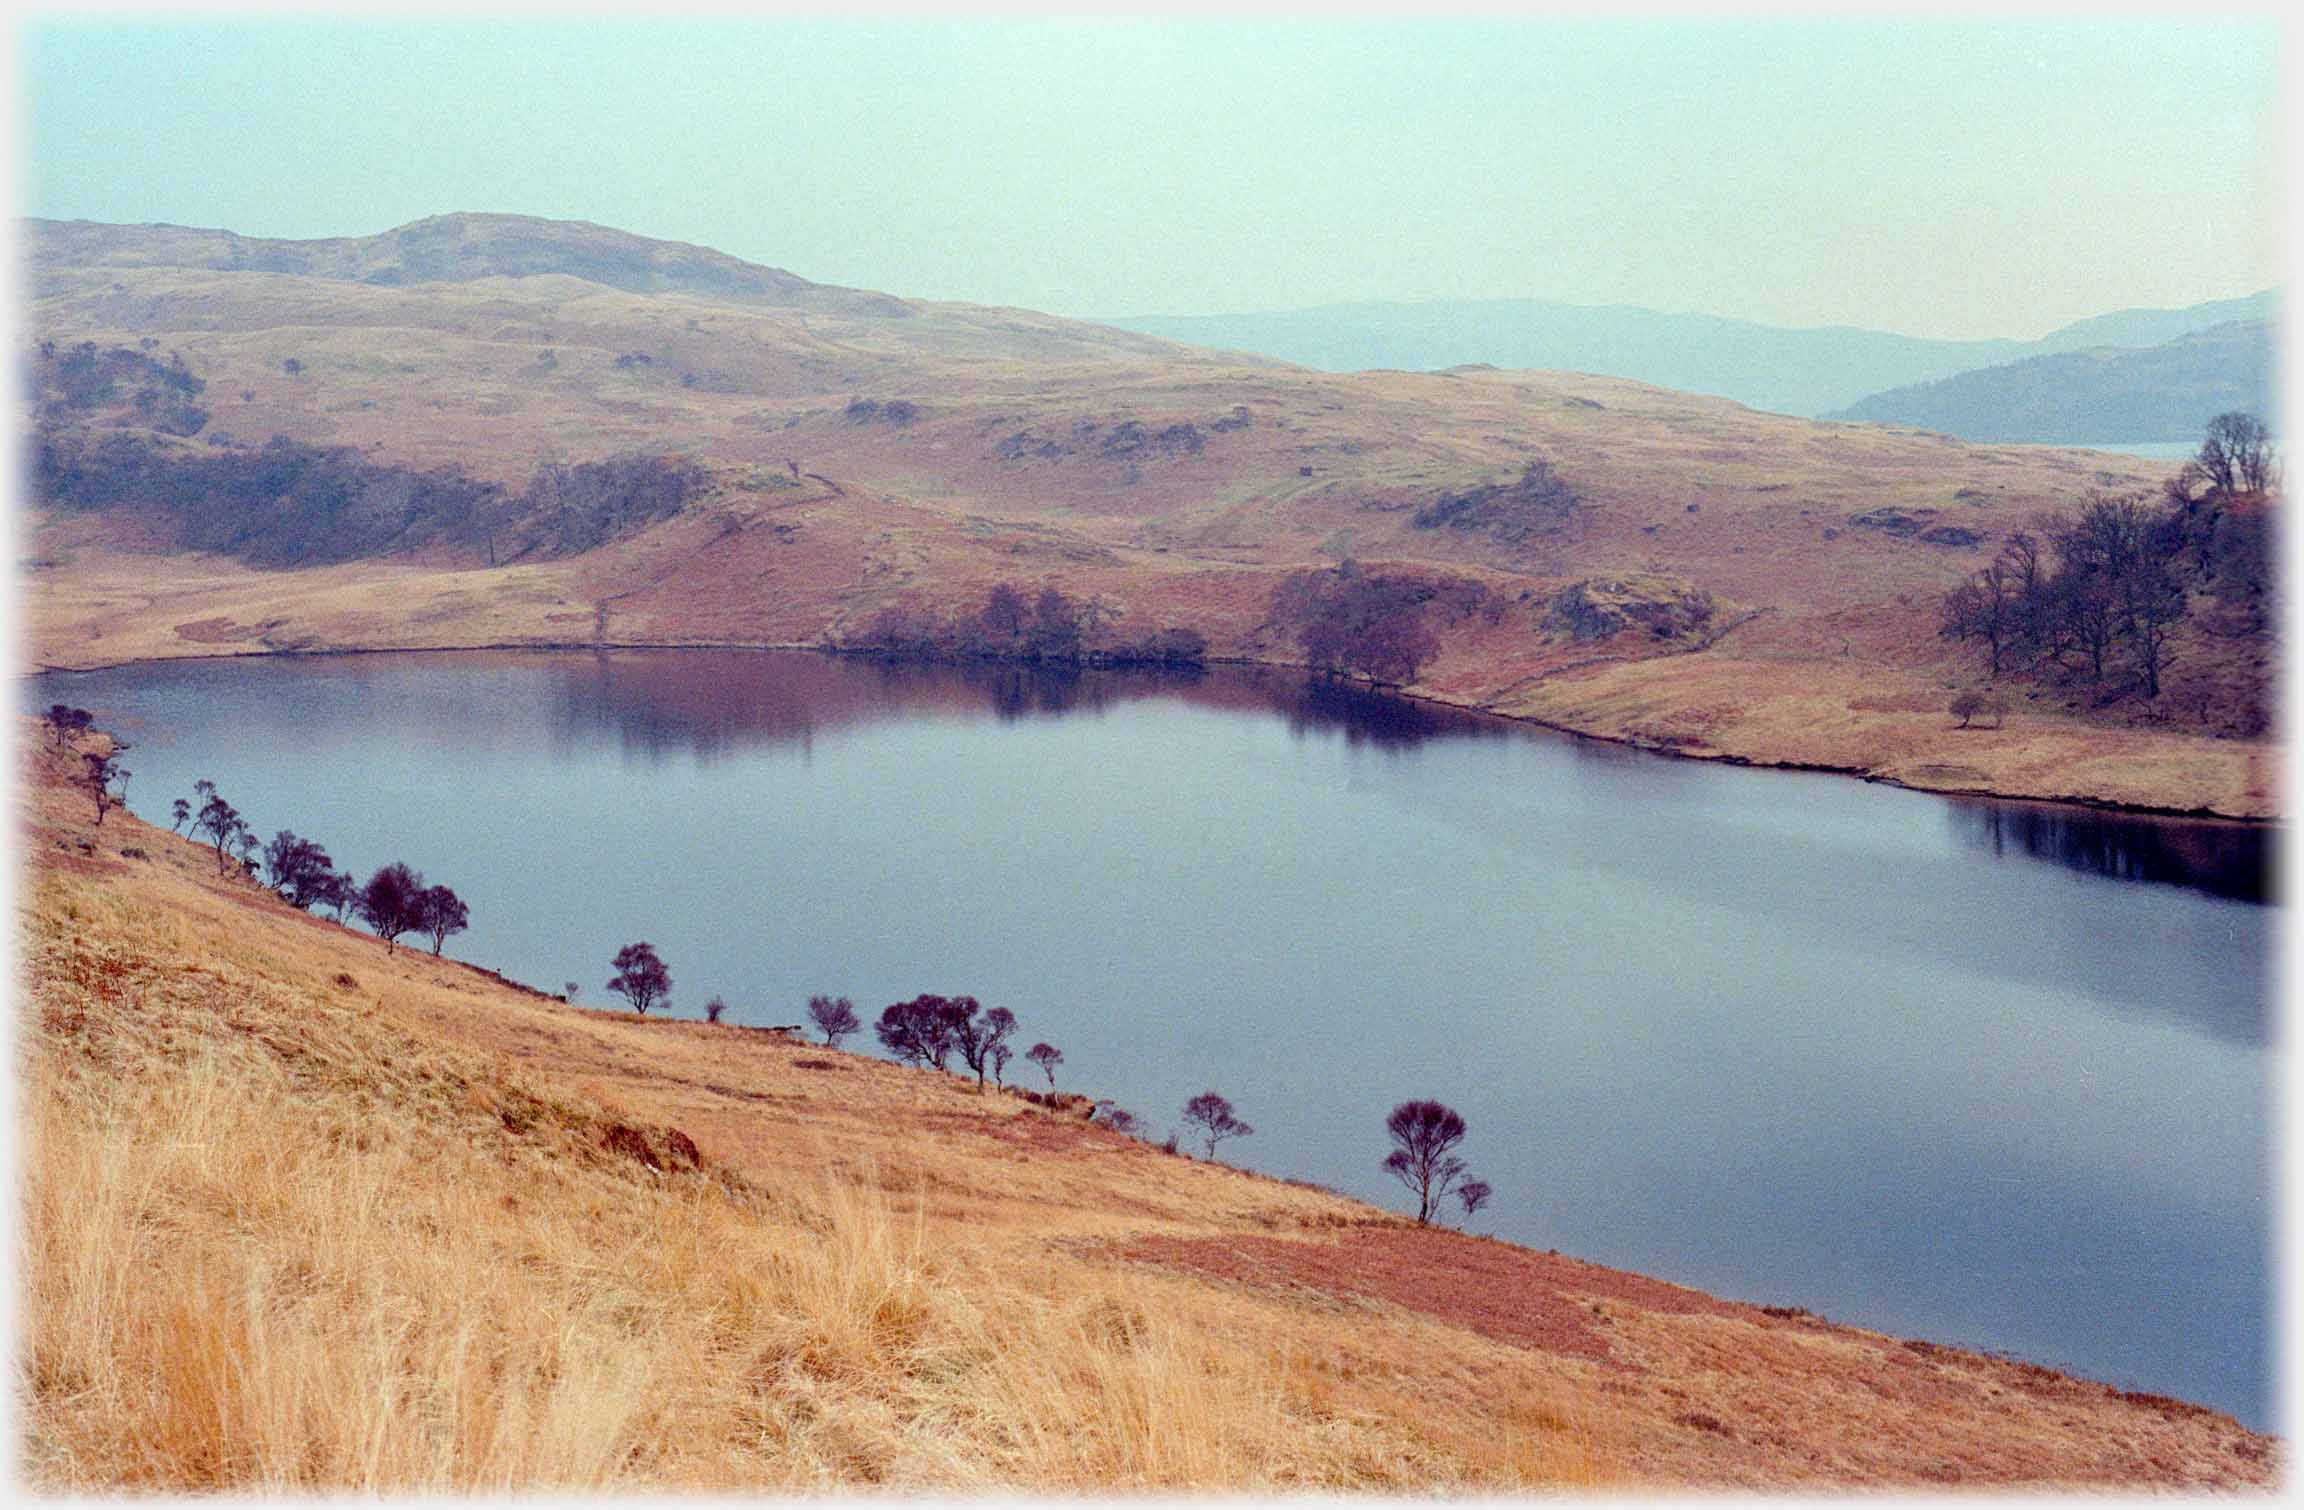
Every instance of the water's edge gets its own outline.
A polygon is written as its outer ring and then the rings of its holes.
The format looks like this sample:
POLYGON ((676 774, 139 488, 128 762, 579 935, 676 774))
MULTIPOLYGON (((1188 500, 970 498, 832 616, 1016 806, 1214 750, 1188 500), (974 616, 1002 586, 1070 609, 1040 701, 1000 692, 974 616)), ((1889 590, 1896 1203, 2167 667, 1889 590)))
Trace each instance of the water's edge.
MULTIPOLYGON (((2285 821, 2283 816, 2231 813, 2207 806, 2183 808, 1994 786, 1954 787, 1921 786, 1861 766, 1762 759, 1724 753, 1705 753, 1581 729, 1573 725, 1524 714, 1507 713, 1476 701, 1368 683, 1369 689, 1413 701, 1470 712, 1656 756, 1752 769, 1843 775, 1874 784, 1945 798, 1983 798, 2028 802, 2102 812, 2274 827, 2285 821)), ((135 657, 77 666, 34 662, 17 675, 73 675, 186 662, 369 655, 457 654, 482 652, 663 651, 677 650, 791 652, 941 664, 947 663, 806 642, 717 641, 527 641, 430 646, 324 647, 230 651, 179 656, 135 657)), ((1210 656, 1205 663, 1313 673, 1306 663, 1271 658, 1210 656)))

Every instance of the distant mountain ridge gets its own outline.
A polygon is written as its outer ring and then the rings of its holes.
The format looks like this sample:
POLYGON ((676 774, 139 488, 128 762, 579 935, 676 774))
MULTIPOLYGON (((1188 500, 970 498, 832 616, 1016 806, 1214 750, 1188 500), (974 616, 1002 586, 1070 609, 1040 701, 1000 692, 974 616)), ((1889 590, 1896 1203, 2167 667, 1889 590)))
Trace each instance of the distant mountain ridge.
POLYGON ((2277 329, 2270 321, 2227 323, 2144 348, 2100 346, 2039 356, 1875 394, 1826 418, 1907 425, 1952 434, 1970 441, 2074 444, 2195 440, 2215 414, 2238 410, 2276 421, 2271 380, 2277 329))
POLYGON ((906 318, 916 313, 911 303, 891 295, 818 283, 704 247, 652 238, 595 224, 507 214, 454 213, 433 216, 369 236, 301 240, 249 237, 225 230, 159 224, 123 225, 85 221, 26 220, 26 260, 36 276, 46 268, 161 267, 277 273, 386 287, 559 273, 640 295, 684 294, 724 303, 815 310, 852 316, 906 318))
POLYGON ((2217 324, 2274 317, 2276 293, 2266 292, 2174 310, 2125 310, 2077 322, 2034 342, 2000 339, 1949 342, 1850 327, 1786 328, 1704 314, 1670 313, 1629 305, 1585 306, 1530 299, 1341 304, 1302 310, 1214 316, 1146 316, 1105 320, 1118 328, 1204 346, 1248 351, 1333 372, 1374 369, 1437 370, 1463 364, 1595 373, 1728 398, 1758 409, 1810 417, 1845 408, 1880 392, 2031 357, 2095 346, 2156 344, 2217 324))

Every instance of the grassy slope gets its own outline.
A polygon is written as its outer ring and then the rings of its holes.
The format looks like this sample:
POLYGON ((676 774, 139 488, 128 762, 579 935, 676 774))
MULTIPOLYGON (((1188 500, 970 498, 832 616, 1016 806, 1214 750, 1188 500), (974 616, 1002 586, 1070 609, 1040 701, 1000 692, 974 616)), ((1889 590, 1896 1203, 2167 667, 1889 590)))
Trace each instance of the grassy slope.
MULTIPOLYGON (((1196 352, 1018 311, 916 304, 911 319, 877 320, 629 295, 554 276, 399 289, 162 267, 48 271, 33 313, 42 331, 107 341, 154 335, 210 378, 211 427, 251 441, 276 432, 522 480, 540 455, 577 459, 644 444, 684 448, 733 468, 727 492, 642 536, 573 561, 484 572, 471 560, 392 561, 290 574, 158 553, 122 519, 40 521, 27 605, 34 659, 54 666, 274 648, 429 646, 590 640, 592 603, 612 603, 611 639, 631 643, 813 643, 906 596, 950 606, 1005 576, 1101 594, 1125 610, 1122 628, 1193 622, 1223 655, 1289 660, 1295 647, 1265 615, 1278 576, 1343 555, 1448 564, 1523 600, 1499 633, 1456 636, 1417 692, 1691 754, 1840 767, 1917 785, 2268 817, 2278 809, 2273 746, 2083 719, 2058 695, 2024 699, 2005 731, 1957 730, 1941 711, 1952 688, 1975 680, 1974 656, 1935 637, 1934 603, 2015 529, 2098 488, 2152 488, 2166 465, 2077 452, 1968 446, 1921 432, 1807 422, 1607 378, 1500 372, 1322 374, 1196 352), (1655 572, 1717 593, 1741 623, 1699 654, 1617 638, 1583 646, 1540 633, 1542 599, 1579 577, 1655 572), (1579 525, 1520 545, 1407 523, 1439 493, 1509 476, 1540 452, 1595 501, 1579 525), (1889 506, 1980 534, 1973 547, 1928 545, 1852 522, 1889 506), (849 413, 856 395, 918 406, 904 423, 849 413), (1188 423, 1200 448, 1141 442, 1188 423)), ((2237 674, 2234 646, 2202 637, 2180 646, 2170 700, 2221 693, 2237 674)))
POLYGON ((1462 1488, 2010 1484, 2243 1486, 2271 1482, 2279 1446, 2218 1415, 2016 1364, 1740 1305, 1573 1260, 1433 1230, 1331 1194, 1176 1157, 1017 1098, 761 1031, 581 1010, 297 913, 245 882, 223 879, 206 849, 116 813, 100 827, 39 755, 24 794, 25 1413, 28 1472, 41 1489, 366 1489, 963 1487, 1055 1492, 1139 1488, 1462 1488))

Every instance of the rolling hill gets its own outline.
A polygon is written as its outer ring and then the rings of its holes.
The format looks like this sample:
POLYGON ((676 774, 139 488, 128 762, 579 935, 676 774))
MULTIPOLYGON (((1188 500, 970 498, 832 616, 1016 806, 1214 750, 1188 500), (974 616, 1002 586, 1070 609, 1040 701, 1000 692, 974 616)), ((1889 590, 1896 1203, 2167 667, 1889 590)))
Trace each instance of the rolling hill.
POLYGON ((1688 755, 1839 768, 1922 786, 2260 816, 2274 811, 2273 754, 2254 734, 2270 665, 2261 646, 2201 637, 2182 646, 2167 704, 2098 706, 2066 689, 2035 688, 2004 730, 1954 729, 1942 710, 1974 659, 1936 636, 1937 602, 2016 532, 2099 491, 2152 492, 2172 468, 2104 455, 1964 445, 1934 432, 1806 421, 1617 378, 1465 367, 1436 372, 1325 373, 1019 310, 894 299, 588 225, 452 215, 367 239, 271 244, 183 228, 34 224, 29 232, 40 494, 27 537, 31 658, 51 666, 264 650, 573 642, 815 644, 852 640, 888 608, 958 612, 1004 580, 1100 600, 1127 629, 1190 626, 1217 656, 1290 663, 1303 653, 1273 594, 1288 579, 1350 559, 1486 606, 1451 619, 1414 692, 1688 755), (615 483, 668 469, 693 479, 646 502, 615 483))
POLYGON ((1837 420, 1926 427, 1978 442, 2093 443, 2192 441, 2217 414, 2236 411, 2277 420, 2272 381, 2277 330, 2268 322, 2223 324, 2144 348, 2103 346, 2032 358, 1873 395, 1830 416, 1837 420))
MULTIPOLYGON (((1849 327, 1787 328, 1694 313, 1670 313, 1627 305, 1585 306, 1529 299, 1351 304, 1235 315, 1126 317, 1107 322, 1125 329, 1204 346, 1256 353, 1336 373, 1381 368, 1431 370, 1469 363, 1604 374, 1696 393, 1723 396, 1758 409, 1812 417, 1845 408, 1878 391, 1947 378, 1972 369, 2093 347, 2157 344, 2220 324, 2273 318, 2276 296, 2268 292, 2174 310, 2129 310, 2075 322, 2036 341, 1924 339, 1849 327)), ((2039 438, 2072 445, 2084 437, 2059 435, 2039 438)))

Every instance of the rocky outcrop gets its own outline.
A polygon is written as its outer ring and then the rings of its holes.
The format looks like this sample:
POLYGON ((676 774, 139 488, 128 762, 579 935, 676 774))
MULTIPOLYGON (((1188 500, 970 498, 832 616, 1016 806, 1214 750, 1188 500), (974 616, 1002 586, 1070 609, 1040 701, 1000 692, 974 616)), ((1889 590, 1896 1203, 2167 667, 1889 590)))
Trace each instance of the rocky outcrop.
POLYGON ((1655 573, 1585 578, 1558 591, 1548 603, 1543 621, 1545 630, 1581 643, 1607 639, 1630 629, 1652 640, 1689 641, 1699 639, 1711 628, 1718 608, 1711 592, 1684 580, 1655 573))

